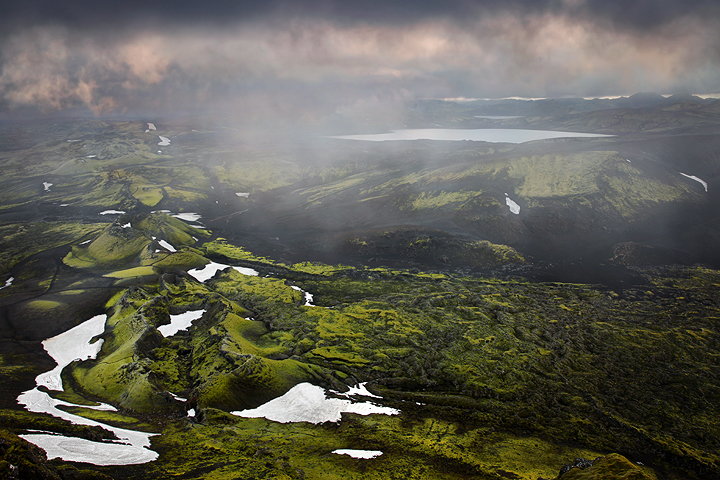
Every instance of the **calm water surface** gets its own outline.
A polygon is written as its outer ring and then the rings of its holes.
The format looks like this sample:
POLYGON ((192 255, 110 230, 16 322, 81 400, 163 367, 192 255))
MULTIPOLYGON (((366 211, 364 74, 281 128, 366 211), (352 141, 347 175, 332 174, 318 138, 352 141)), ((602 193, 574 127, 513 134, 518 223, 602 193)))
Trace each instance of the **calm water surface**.
POLYGON ((557 138, 584 137, 607 137, 612 135, 570 132, 522 129, 405 129, 401 130, 395 130, 389 133, 333 136, 329 138, 355 140, 376 141, 409 140, 431 140, 462 141, 466 140, 502 143, 522 143, 530 141, 557 138))

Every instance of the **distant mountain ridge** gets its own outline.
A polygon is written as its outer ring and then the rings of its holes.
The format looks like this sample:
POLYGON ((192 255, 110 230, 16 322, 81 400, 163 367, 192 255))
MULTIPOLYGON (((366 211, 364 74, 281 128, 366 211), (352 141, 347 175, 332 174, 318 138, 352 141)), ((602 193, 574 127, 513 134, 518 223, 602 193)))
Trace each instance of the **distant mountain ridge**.
POLYGON ((717 98, 704 98, 690 94, 674 94, 668 97, 652 92, 640 92, 627 97, 586 99, 588 98, 504 99, 485 99, 466 102, 457 102, 449 100, 420 100, 410 107, 415 110, 426 113, 436 112, 448 109, 448 104, 452 104, 458 107, 450 107, 452 110, 474 115, 503 116, 550 116, 560 114, 587 112, 609 109, 654 107, 671 105, 678 102, 688 102, 700 105, 708 105, 718 102, 717 98))

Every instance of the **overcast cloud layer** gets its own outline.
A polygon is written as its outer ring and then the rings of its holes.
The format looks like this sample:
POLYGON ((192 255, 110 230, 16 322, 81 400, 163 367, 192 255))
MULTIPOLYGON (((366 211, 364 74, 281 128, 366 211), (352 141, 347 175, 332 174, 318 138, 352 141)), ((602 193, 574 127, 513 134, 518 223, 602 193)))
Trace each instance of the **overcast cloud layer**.
POLYGON ((132 0, 109 5, 95 1, 57 1, 2 2, 0 12, 0 109, 7 112, 19 107, 35 107, 46 112, 81 106, 98 113, 186 112, 219 109, 253 111, 263 109, 278 113, 307 111, 361 109, 420 97, 589 96, 631 94, 639 91, 709 93, 720 92, 720 10, 710 0, 612 0, 363 1, 345 2, 337 0, 242 2, 151 2, 132 0))

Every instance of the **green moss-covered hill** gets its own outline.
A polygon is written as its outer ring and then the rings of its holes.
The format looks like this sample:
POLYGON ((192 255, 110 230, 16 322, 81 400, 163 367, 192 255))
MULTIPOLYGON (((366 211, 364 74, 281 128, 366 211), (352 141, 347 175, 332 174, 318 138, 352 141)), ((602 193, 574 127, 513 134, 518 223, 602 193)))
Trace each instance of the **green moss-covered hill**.
MULTIPOLYGON (((359 419, 354 444, 388 451, 389 463, 396 466, 398 448, 423 462, 445 459, 448 474, 481 476, 502 470, 523 476, 534 469, 527 458, 508 465, 510 451, 500 454, 502 467, 490 465, 486 452, 496 439, 491 432, 503 432, 517 449, 521 438, 536 438, 539 456, 544 444, 581 446, 594 453, 616 452, 689 477, 716 478, 718 474, 716 413, 718 358, 716 354, 720 273, 697 268, 644 271, 650 285, 623 294, 582 285, 530 283, 378 269, 341 269, 330 275, 313 274, 271 263, 253 262, 267 278, 248 276, 229 269, 203 285, 181 275, 164 275, 157 286, 130 289, 114 304, 99 359, 76 364, 67 377, 76 392, 140 413, 182 416, 187 407, 199 408, 201 425, 211 433, 218 418, 211 408, 229 411, 257 406, 302 381, 333 387, 364 381, 390 405, 403 411, 398 420, 381 417, 370 431, 371 420, 359 419), (156 328, 169 321, 169 314, 200 308, 207 310, 188 331, 165 339, 156 328), (441 439, 449 435, 464 447, 427 444, 417 430, 429 422, 443 424, 441 439), (291 284, 313 293, 317 306, 305 306, 303 296, 291 284), (392 432, 399 428, 411 437, 401 440, 392 432), (174 399, 168 392, 190 399, 189 405, 174 399), (474 439, 470 445, 460 439, 471 433, 474 439)), ((171 452, 201 432, 193 426, 158 440, 172 460, 189 468, 193 461, 171 452)), ((306 471, 308 459, 291 449, 274 468, 306 471)), ((245 431, 246 421, 225 416, 221 423, 245 431)), ((340 445, 324 427, 316 427, 325 445, 340 445)), ((242 454, 235 452, 232 461, 245 465, 242 454)), ((547 458, 539 469, 545 473, 549 467, 547 458)), ((270 446, 268 455, 276 455, 276 446, 270 446)))
POLYGON ((718 241, 716 104, 636 98, 628 105, 595 108, 583 103, 547 105, 522 119, 479 119, 479 106, 438 103, 408 112, 408 126, 425 126, 434 114, 455 127, 561 128, 618 135, 613 137, 504 144, 423 141, 371 144, 312 136, 273 142, 237 140, 223 119, 156 120, 156 132, 139 120, 83 120, 0 123, 0 475, 23 478, 156 478, 160 479, 311 478, 523 479, 624 478, 680 480, 720 478, 718 325, 720 288, 718 241), (81 405, 100 400, 116 405, 118 413, 63 406, 70 412, 114 425, 161 433, 151 439, 159 460, 137 466, 97 467, 47 459, 16 436, 33 429, 102 440, 109 434, 18 409, 16 396, 35 385, 35 376, 54 367, 40 342, 102 312, 109 315, 98 359, 74 363, 63 372, 64 390, 51 395, 81 405), (339 424, 278 423, 235 416, 228 412, 254 407, 283 394, 302 381, 339 391, 363 381, 377 398, 356 398, 399 409, 397 416, 345 414, 339 424), (575 262, 591 271, 605 263, 625 279, 606 286, 526 280, 575 262), (257 277, 227 268, 202 284, 187 272, 211 261, 257 270, 257 277), (160 330, 175 314, 203 311, 188 329, 166 338, 160 330), (331 453, 342 448, 381 450, 383 455, 369 461, 331 453), (171 216, 179 213, 200 215, 190 222, 171 216), (158 147, 158 134, 171 139, 171 145, 158 147), (680 172, 707 180, 706 188, 680 172))

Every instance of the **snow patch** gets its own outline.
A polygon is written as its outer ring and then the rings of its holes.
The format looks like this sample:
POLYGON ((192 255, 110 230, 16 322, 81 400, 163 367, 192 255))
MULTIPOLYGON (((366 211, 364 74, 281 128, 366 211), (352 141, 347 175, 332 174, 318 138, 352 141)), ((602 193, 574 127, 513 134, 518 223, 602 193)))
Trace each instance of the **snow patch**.
POLYGON ((239 197, 248 198, 250 194, 249 192, 236 192, 236 195, 239 197))
POLYGON ((89 243, 93 241, 91 240, 87 240, 85 241, 80 243, 79 245, 84 245, 89 243))
MULTIPOLYGON (((48 460, 58 457, 66 461, 84 462, 99 465, 123 465, 143 463, 155 460, 158 456, 156 452, 149 450, 151 434, 114 427, 63 411, 58 406, 79 406, 70 403, 55 399, 36 387, 21 394, 16 401, 33 413, 46 413, 79 425, 99 426, 111 431, 119 438, 121 443, 109 442, 95 442, 84 439, 51 434, 39 433, 25 434, 20 437, 46 450, 48 460)), ((103 314, 95 316, 63 333, 42 342, 46 351, 57 363, 55 369, 36 376, 36 385, 45 387, 51 390, 62 391, 61 373, 63 368, 74 361, 95 358, 103 343, 102 339, 91 343, 92 339, 104 332, 107 317, 103 314)), ((105 404, 94 406, 80 406, 97 410, 116 411, 115 407, 105 404)))
POLYGON ((187 412, 187 416, 190 417, 195 417, 196 414, 195 409, 189 409, 187 412))
POLYGON ((204 314, 205 310, 195 310, 176 315, 170 315, 171 320, 170 324, 160 326, 156 329, 165 337, 169 337, 174 335, 181 330, 187 330, 191 325, 193 321, 199 319, 204 314))
POLYGON ((41 374, 35 379, 38 386, 44 386, 51 390, 63 391, 62 382, 60 374, 63 368, 75 360, 83 360, 95 358, 103 343, 102 339, 90 344, 92 338, 103 333, 105 328, 106 315, 97 315, 63 333, 42 342, 43 347, 53 359, 57 362, 57 366, 52 370, 41 374))
POLYGON ((123 225, 121 225, 121 228, 132 228, 130 222, 127 223, 123 225))
POLYGON ((376 398, 383 398, 379 396, 374 394, 373 394, 367 390, 366 386, 367 382, 364 382, 354 387, 350 387, 348 391, 343 394, 344 396, 359 395, 376 398))
POLYGON ((181 213, 170 215, 172 216, 179 219, 183 220, 187 222, 195 222, 199 220, 199 219, 203 217, 199 214, 190 212, 185 212, 187 213, 181 213))
POLYGON ((160 146, 166 146, 170 145, 170 139, 167 139, 169 138, 163 136, 159 136, 160 141, 161 140, 158 144, 160 146))
POLYGON ((88 463, 101 466, 122 465, 127 465, 145 463, 155 460, 158 455, 149 449, 132 444, 126 444, 95 442, 80 438, 49 434, 20 434, 19 437, 43 449, 46 453, 48 459, 59 458, 68 461, 88 463))
POLYGON ((511 213, 515 214, 519 214, 520 212, 520 206, 515 202, 511 199, 509 197, 507 193, 505 193, 505 200, 506 204, 509 208, 511 213))
POLYGON ((159 240, 158 243, 163 247, 169 251, 172 252, 176 252, 177 250, 168 242, 164 240, 159 240))
POLYGON ((305 301, 304 306, 316 306, 312 304, 313 299, 313 295, 307 292, 306 292, 299 287, 295 286, 291 286, 292 289, 302 292, 304 296, 305 301))
POLYGON ((306 422, 318 424, 329 421, 336 422, 341 421, 341 412, 356 413, 361 415, 378 414, 396 415, 400 413, 397 409, 379 406, 368 402, 362 402, 354 403, 350 400, 334 398, 327 398, 327 391, 321 387, 304 382, 295 386, 284 395, 268 402, 255 409, 231 412, 231 414, 247 418, 263 418, 281 423, 306 422))
POLYGON ((175 399, 182 402, 187 402, 187 399, 183 398, 184 397, 179 397, 179 396, 171 392, 166 392, 168 393, 175 399))
POLYGON ((106 210, 101 212, 100 211, 99 215, 108 215, 113 214, 111 215, 118 214, 123 214, 127 213, 125 211, 113 210, 106 210))
POLYGON ((686 177, 696 181, 702 184, 706 192, 708 191, 708 184, 704 181, 696 176, 690 175, 680 172, 678 172, 682 175, 686 177))
POLYGON ((0 287, 0 289, 6 288, 12 285, 12 283, 14 279, 14 277, 9 277, 6 281, 4 286, 0 287))
POLYGON ((87 155, 86 158, 95 158, 98 156, 94 154, 91 155, 87 155))
POLYGON ((365 459, 369 459, 376 458, 384 453, 381 451, 361 450, 351 449, 338 449, 331 452, 334 454, 342 454, 351 456, 352 458, 365 459))
POLYGON ((51 186, 53 186, 53 183, 47 182, 43 182, 44 190, 45 191, 49 191, 51 186))
POLYGON ((211 262, 203 267, 190 270, 187 273, 202 283, 211 278, 219 271, 223 270, 230 267, 242 274, 250 276, 257 276, 260 274, 256 270, 249 268, 236 266, 232 266, 215 262, 211 262))
POLYGON ((156 128, 154 124, 152 123, 147 123, 148 127, 146 131, 156 130, 156 128))

